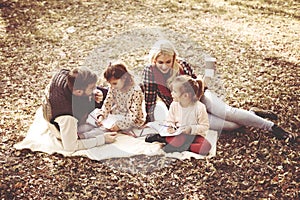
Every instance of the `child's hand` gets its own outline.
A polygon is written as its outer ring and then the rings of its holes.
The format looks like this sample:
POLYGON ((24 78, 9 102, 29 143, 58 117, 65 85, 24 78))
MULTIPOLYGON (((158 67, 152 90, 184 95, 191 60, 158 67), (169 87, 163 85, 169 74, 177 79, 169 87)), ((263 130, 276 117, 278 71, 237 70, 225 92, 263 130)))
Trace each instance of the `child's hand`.
POLYGON ((101 116, 99 117, 98 118, 96 122, 97 127, 98 126, 102 126, 103 116, 101 116))
POLYGON ((120 130, 120 128, 115 124, 108 130, 115 132, 120 130))
POLYGON ((172 127, 168 127, 167 130, 168 133, 173 134, 175 131, 176 130, 172 127))
POLYGON ((95 101, 98 103, 100 103, 103 99, 103 94, 101 90, 97 89, 96 88, 93 92, 95 101))
POLYGON ((107 144, 115 142, 117 134, 116 132, 106 132, 108 133, 104 133, 105 143, 107 144))

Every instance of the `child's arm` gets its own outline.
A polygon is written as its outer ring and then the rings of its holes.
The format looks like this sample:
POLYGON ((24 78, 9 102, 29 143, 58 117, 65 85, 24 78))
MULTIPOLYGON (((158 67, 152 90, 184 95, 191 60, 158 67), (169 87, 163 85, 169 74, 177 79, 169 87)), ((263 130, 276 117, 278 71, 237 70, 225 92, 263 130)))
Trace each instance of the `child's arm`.
POLYGON ((104 101, 106 98, 108 91, 108 89, 103 87, 97 86, 94 96, 95 103, 95 107, 97 108, 101 108, 104 102, 104 101))
POLYGON ((204 137, 206 136, 207 129, 208 131, 209 129, 209 123, 208 116, 205 105, 200 102, 198 102, 197 111, 197 124, 195 125, 191 125, 191 134, 194 135, 200 135, 204 137))
POLYGON ((167 118, 167 125, 169 126, 168 131, 170 133, 174 133, 176 131, 174 127, 176 127, 176 123, 177 121, 176 117, 178 114, 178 110, 176 108, 175 103, 172 102, 170 106, 167 118))
POLYGON ((97 114, 97 125, 100 126, 102 121, 106 118, 107 118, 107 117, 111 110, 114 100, 113 95, 113 93, 110 87, 107 94, 107 97, 105 99, 102 107, 97 114))
POLYGON ((99 104, 100 104, 101 101, 103 101, 104 97, 102 90, 101 90, 97 88, 97 90, 96 88, 93 92, 93 97, 96 103, 99 104))

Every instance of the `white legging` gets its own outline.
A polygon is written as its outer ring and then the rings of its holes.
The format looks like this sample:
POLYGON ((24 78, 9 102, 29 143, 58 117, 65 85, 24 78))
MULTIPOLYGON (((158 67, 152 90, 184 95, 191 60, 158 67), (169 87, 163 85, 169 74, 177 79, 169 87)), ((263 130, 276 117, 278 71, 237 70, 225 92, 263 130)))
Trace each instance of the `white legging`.
POLYGON ((205 104, 207 111, 209 115, 210 129, 217 130, 233 130, 238 128, 242 126, 248 126, 258 128, 265 130, 271 130, 274 123, 268 120, 262 118, 256 115, 252 112, 237 108, 232 107, 227 104, 221 99, 213 92, 209 90, 206 90, 201 100, 202 103, 205 104))
MULTIPOLYGON (((205 104, 208 113, 209 119, 210 129, 219 131, 222 130, 233 130, 243 126, 248 126, 258 128, 265 130, 271 130, 274 123, 268 120, 262 118, 256 115, 252 112, 232 107, 227 104, 221 99, 213 92, 209 90, 206 90, 201 100, 202 103, 205 104)), ((154 113, 155 120, 161 121, 166 119, 167 113, 167 108, 163 102, 157 102, 154 113)))

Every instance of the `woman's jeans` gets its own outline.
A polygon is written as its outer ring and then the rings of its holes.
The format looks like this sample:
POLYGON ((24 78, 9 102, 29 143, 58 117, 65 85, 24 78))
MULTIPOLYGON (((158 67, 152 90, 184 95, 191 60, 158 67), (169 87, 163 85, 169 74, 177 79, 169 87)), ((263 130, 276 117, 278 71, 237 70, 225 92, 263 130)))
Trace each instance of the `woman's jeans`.
POLYGON ((238 128, 242 126, 248 126, 262 129, 267 130, 271 130, 274 123, 268 120, 262 118, 256 115, 252 112, 241 109, 235 108, 228 105, 213 92, 209 90, 206 90, 201 100, 202 103, 205 104, 209 117, 210 129, 217 130, 233 130, 238 128))

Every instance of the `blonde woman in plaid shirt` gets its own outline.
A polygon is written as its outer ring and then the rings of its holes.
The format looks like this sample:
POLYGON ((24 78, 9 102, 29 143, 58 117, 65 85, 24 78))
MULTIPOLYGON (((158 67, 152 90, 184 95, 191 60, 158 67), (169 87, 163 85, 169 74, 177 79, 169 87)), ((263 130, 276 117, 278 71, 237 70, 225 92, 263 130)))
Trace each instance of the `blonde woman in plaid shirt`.
MULTIPOLYGON (((187 62, 179 58, 174 46, 167 40, 158 40, 153 46, 149 53, 150 63, 149 65, 145 66, 143 73, 143 89, 145 98, 146 114, 147 112, 146 122, 154 121, 154 115, 158 97, 159 97, 168 109, 173 100, 171 94, 168 84, 175 77, 179 75, 188 75, 194 78, 198 77, 194 73, 191 65, 187 62)), ((294 135, 273 123, 273 122, 261 117, 277 118, 276 114, 269 111, 260 110, 250 111, 232 107, 227 104, 214 93, 206 88, 203 96, 200 101, 205 105, 209 116, 210 129, 217 130, 233 130, 244 126, 248 126, 267 130, 273 133, 276 138, 281 139, 295 139, 294 135)))

